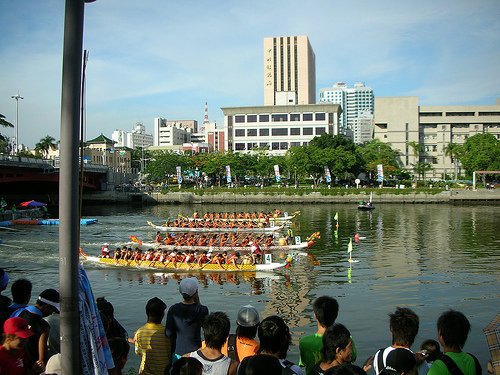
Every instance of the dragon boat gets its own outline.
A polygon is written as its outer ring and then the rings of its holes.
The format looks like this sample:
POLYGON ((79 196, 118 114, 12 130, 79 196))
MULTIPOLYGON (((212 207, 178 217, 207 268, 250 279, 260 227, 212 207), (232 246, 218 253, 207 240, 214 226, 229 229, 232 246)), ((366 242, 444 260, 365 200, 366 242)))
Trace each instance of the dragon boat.
MULTIPOLYGON (((131 242, 127 242, 129 244, 148 249, 152 249, 172 251, 179 251, 183 252, 187 251, 210 252, 239 252, 243 253, 251 251, 251 246, 216 246, 180 245, 172 244, 168 245, 157 242, 144 242, 140 240, 135 236, 130 236, 131 242)), ((320 238, 320 232, 316 232, 307 237, 306 241, 301 241, 300 236, 294 236, 294 244, 286 244, 285 239, 280 239, 278 243, 273 243, 271 246, 259 245, 261 251, 266 252, 297 252, 301 255, 307 255, 307 253, 300 252, 300 250, 307 249, 314 245, 316 239, 320 238)))
POLYGON ((287 262, 270 262, 262 264, 241 264, 237 265, 231 264, 213 264, 211 263, 199 265, 196 263, 175 263, 167 261, 163 262, 158 261, 140 260, 136 261, 132 260, 128 260, 97 257, 98 256, 90 256, 82 252, 80 254, 82 259, 89 262, 96 263, 108 266, 133 268, 142 269, 150 269, 159 270, 167 272, 254 272, 258 271, 263 272, 270 272, 287 266, 287 262))
POLYGON ((275 225, 260 227, 202 227, 204 226, 196 227, 178 227, 170 225, 159 225, 155 224, 150 221, 147 221, 148 225, 149 225, 159 231, 166 232, 183 232, 206 233, 221 233, 225 232, 244 233, 270 233, 277 232, 281 230, 286 229, 285 223, 279 225, 273 226, 275 225))
MULTIPOLYGON (((265 214, 265 217, 237 217, 231 218, 230 216, 235 213, 223 212, 225 213, 218 213, 219 218, 215 217, 209 217, 208 220, 233 221, 237 221, 248 220, 265 223, 266 222, 278 223, 291 222, 295 218, 300 215, 300 211, 297 211, 292 214, 287 213, 289 212, 284 212, 281 214, 275 214, 269 213, 265 214)), ((193 217, 195 216, 187 217, 179 214, 179 218, 184 219, 198 221, 203 221, 207 220, 207 217, 193 217)))

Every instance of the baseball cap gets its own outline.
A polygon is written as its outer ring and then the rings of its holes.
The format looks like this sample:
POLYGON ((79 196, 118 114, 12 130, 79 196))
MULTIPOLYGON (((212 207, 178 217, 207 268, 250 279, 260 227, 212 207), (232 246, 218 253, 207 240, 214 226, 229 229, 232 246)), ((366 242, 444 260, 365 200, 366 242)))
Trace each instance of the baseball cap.
POLYGON ((35 334, 30 328, 27 321, 24 318, 17 317, 7 319, 4 323, 3 329, 5 334, 13 334, 17 336, 22 338, 26 338, 30 337, 35 334))
POLYGON ((181 281, 179 286, 179 290, 181 294, 185 294, 191 297, 192 296, 198 291, 198 281, 196 277, 190 277, 182 280, 181 281))
POLYGON ((60 295, 58 291, 54 289, 45 289, 45 290, 41 292, 38 298, 38 300, 54 307, 59 311, 60 311, 60 295))
POLYGON ((407 372, 413 368, 416 364, 415 355, 409 349, 401 348, 396 348, 388 353, 386 360, 386 365, 382 372, 397 375, 407 372))
POLYGON ((58 353, 53 355, 48 359, 45 369, 45 374, 54 374, 59 375, 57 374, 62 374, 61 355, 62 354, 58 353))

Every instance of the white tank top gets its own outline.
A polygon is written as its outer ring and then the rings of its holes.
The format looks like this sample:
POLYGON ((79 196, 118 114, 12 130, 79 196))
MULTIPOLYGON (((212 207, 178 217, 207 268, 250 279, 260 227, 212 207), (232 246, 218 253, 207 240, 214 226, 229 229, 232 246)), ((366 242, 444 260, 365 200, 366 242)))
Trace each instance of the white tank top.
POLYGON ((200 351, 190 352, 190 356, 199 360, 203 365, 203 375, 227 375, 231 363, 231 359, 227 356, 223 355, 217 359, 213 360, 206 358, 200 351))

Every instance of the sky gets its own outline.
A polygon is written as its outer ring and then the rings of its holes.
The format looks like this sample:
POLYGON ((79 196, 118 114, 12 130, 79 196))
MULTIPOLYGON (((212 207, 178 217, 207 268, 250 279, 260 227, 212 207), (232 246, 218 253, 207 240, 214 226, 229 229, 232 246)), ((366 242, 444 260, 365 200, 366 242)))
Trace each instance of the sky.
MULTIPOLYGON (((316 56, 316 73, 317 101, 320 88, 330 87, 337 82, 345 82, 351 87, 357 81, 373 88, 375 96, 418 96, 420 105, 493 105, 500 96, 500 1, 496 0, 354 0, 348 1, 326 0, 186 0, 178 1, 156 0, 99 0, 85 5, 84 48, 89 51, 86 86, 86 141, 102 134, 110 138, 115 129, 130 131, 141 121, 152 135, 155 116, 170 120, 191 119, 203 122, 205 102, 208 102, 209 119, 223 127, 222 107, 263 105, 263 37, 307 35, 316 56)), ((48 135, 60 140, 62 58, 64 14, 64 0, 0 0, 0 111, 12 125, 16 123, 16 101, 10 97, 18 93, 25 99, 19 100, 19 139, 29 148, 48 135)), ((16 129, 0 128, 0 133, 14 138, 16 129)))

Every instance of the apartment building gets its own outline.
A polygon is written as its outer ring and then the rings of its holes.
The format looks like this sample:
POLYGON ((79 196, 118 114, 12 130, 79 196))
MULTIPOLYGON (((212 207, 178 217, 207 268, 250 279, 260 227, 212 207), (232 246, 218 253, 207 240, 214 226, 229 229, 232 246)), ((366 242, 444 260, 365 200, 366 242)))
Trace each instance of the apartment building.
POLYGON ((246 152, 256 148, 267 148, 271 154, 282 155, 291 147, 307 145, 311 139, 324 133, 338 135, 338 121, 341 110, 340 105, 326 103, 324 104, 259 106, 245 107, 233 107, 221 108, 224 115, 224 125, 226 133, 225 149, 237 152, 246 152))
POLYGON ((497 100, 496 105, 430 106, 419 106, 417 97, 376 97, 375 102, 374 127, 374 138, 391 144, 393 148, 399 150, 400 163, 406 168, 410 169, 418 162, 429 162, 434 170, 427 172, 426 177, 440 179, 446 174, 453 175, 456 167, 459 174, 463 172, 458 162, 445 155, 445 149, 451 143, 462 144, 471 136, 481 133, 490 133, 500 140, 500 104, 497 100), (417 156, 410 145, 411 141, 420 144, 424 150, 417 156))

